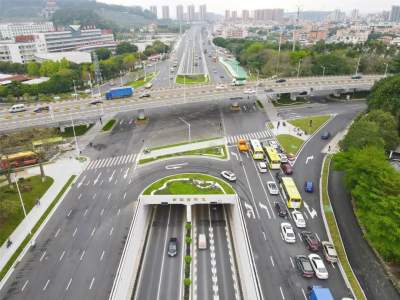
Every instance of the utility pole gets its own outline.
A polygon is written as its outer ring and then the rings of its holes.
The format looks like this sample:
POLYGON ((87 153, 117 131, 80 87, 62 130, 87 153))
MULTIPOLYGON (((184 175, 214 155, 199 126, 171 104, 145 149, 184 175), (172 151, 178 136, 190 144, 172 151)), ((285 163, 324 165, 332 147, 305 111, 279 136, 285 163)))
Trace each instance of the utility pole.
POLYGON ((299 76, 300 72, 300 68, 302 60, 303 59, 299 59, 297 71, 297 79, 299 76))
POLYGON ((297 13, 296 22, 295 29, 293 31, 293 46, 292 50, 294 53, 296 44, 295 37, 295 32, 299 24, 297 23, 299 23, 300 7, 301 6, 297 6, 298 10, 297 8, 297 13))
POLYGON ((280 61, 281 45, 282 39, 282 29, 280 26, 280 35, 279 39, 278 52, 278 56, 276 70, 276 76, 278 76, 279 67, 280 61))
POLYGON ((326 66, 325 68, 325 66, 321 66, 323 70, 322 77, 324 77, 325 73, 326 66))
POLYGON ((361 58, 361 54, 358 60, 356 69, 355 74, 356 75, 358 75, 358 71, 361 58))

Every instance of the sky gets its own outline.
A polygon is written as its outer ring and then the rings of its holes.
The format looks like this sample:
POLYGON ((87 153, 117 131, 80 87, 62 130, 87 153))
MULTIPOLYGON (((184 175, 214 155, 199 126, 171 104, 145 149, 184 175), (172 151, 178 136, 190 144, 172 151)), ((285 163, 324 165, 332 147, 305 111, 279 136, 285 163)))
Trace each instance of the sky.
POLYGON ((390 10, 392 5, 399 5, 400 3, 392 0, 318 0, 271 0, 267 1, 259 0, 147 0, 143 1, 133 0, 98 0, 96 1, 112 4, 118 4, 130 6, 138 5, 147 8, 152 5, 159 6, 158 10, 160 15, 162 5, 170 5, 170 13, 173 17, 175 14, 175 5, 180 4, 186 5, 185 6, 193 3, 198 11, 198 5, 206 3, 208 11, 215 12, 223 14, 226 9, 235 10, 239 12, 243 9, 247 9, 251 10, 261 8, 283 8, 285 12, 292 11, 290 12, 296 11, 299 5, 301 10, 329 10, 340 9, 348 12, 355 8, 359 9, 360 13, 365 13, 378 12, 384 10, 390 10))

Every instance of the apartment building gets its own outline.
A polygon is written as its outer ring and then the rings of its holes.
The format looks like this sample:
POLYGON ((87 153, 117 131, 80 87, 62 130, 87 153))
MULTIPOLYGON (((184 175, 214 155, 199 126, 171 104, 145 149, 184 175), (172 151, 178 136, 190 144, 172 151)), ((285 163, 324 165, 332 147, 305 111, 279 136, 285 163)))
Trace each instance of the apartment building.
POLYGON ((54 26, 52 22, 23 22, 19 23, 0 23, 0 40, 13 40, 17 36, 26 35, 30 35, 35 33, 44 32, 49 32, 54 31, 54 26))

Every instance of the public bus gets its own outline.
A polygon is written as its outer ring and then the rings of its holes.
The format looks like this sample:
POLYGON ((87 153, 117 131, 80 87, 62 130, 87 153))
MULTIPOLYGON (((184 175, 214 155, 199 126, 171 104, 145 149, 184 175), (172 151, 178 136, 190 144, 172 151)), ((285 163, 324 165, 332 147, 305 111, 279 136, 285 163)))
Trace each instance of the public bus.
POLYGON ((286 199, 288 208, 299 209, 301 206, 303 201, 294 181, 291 177, 282 177, 281 185, 282 191, 283 189, 283 194, 286 199))
POLYGON ((260 141, 255 139, 251 139, 250 142, 250 148, 253 159, 258 160, 263 160, 264 158, 264 152, 261 145, 260 141))
POLYGON ((4 170, 10 168, 15 168, 22 167, 35 164, 38 163, 38 156, 35 152, 29 151, 23 151, 25 152, 20 152, 8 155, 5 155, 1 156, 0 163, 0 168, 4 170))
POLYGON ((280 169, 280 162, 281 164, 280 158, 277 152, 274 148, 269 146, 265 146, 264 148, 268 162, 270 169, 275 169, 273 170, 280 169))

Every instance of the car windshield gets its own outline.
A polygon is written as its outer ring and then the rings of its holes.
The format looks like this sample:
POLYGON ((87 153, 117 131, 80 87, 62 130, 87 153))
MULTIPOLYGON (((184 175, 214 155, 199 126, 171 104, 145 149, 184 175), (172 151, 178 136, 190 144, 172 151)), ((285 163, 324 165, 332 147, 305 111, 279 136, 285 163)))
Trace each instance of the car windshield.
POLYGON ((309 271, 313 270, 312 269, 312 267, 309 261, 307 260, 303 260, 302 262, 304 270, 309 271))
POLYGON ((318 270, 318 272, 322 273, 326 273, 327 272, 325 268, 321 267, 316 269, 318 270))
POLYGON ((288 237, 293 238, 295 236, 293 232, 292 231, 288 231, 287 234, 288 237))

